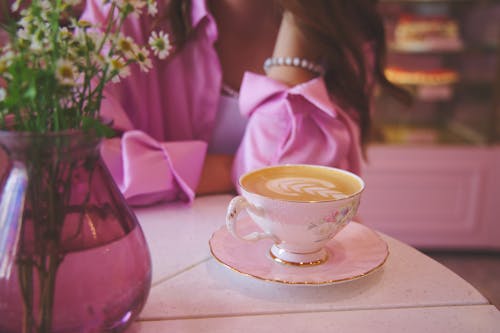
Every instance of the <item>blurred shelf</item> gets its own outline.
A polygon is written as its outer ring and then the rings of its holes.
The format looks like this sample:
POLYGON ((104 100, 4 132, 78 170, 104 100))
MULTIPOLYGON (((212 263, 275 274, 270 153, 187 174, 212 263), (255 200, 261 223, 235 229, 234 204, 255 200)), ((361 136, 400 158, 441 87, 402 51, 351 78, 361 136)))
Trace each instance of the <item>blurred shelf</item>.
POLYGON ((496 53, 499 49, 499 45, 469 45, 461 48, 453 49, 432 49, 412 50, 403 48, 393 44, 388 45, 388 51, 394 53, 410 55, 461 55, 475 53, 496 53))
POLYGON ((489 139, 487 135, 480 131, 459 123, 451 123, 446 128, 442 128, 418 126, 394 125, 387 125, 379 129, 378 135, 369 142, 377 144, 405 146, 413 146, 417 145, 422 146, 485 146, 493 143, 489 139))
POLYGON ((437 84, 434 85, 430 84, 404 84, 396 82, 392 82, 399 86, 403 87, 407 89, 412 92, 419 88, 433 88, 437 87, 448 86, 454 89, 469 88, 472 86, 487 87, 493 88, 495 83, 493 79, 490 80, 486 79, 460 79, 456 82, 447 84, 441 84, 443 85, 437 84))

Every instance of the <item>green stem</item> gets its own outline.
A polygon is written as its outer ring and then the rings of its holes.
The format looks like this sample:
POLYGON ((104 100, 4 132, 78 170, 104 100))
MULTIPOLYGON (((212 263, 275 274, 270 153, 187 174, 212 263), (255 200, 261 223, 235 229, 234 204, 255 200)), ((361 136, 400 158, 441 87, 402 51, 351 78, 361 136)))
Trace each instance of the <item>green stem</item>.
POLYGON ((35 326, 33 308, 33 263, 28 260, 20 260, 18 264, 19 276, 19 283, 20 283, 23 300, 23 318, 22 333, 31 333, 35 330, 35 326))
POLYGON ((40 320, 39 333, 51 332, 52 330, 53 309, 56 287, 56 277, 60 262, 59 254, 57 252, 57 244, 52 244, 48 258, 48 264, 47 271, 40 272, 40 276, 43 276, 40 286, 40 320))
MULTIPOLYGON (((43 264, 39 272, 40 284, 39 333, 51 332, 52 327, 53 309, 56 285, 56 275, 61 261, 59 252, 60 244, 60 232, 65 217, 64 200, 60 200, 57 188, 59 184, 60 177, 64 177, 64 168, 58 155, 53 165, 49 165, 47 172, 48 182, 46 183, 48 194, 47 198, 48 202, 48 211, 46 224, 45 237, 43 264)), ((66 183, 72 180, 66 179, 66 183)), ((61 149, 58 146, 56 150, 61 149)))

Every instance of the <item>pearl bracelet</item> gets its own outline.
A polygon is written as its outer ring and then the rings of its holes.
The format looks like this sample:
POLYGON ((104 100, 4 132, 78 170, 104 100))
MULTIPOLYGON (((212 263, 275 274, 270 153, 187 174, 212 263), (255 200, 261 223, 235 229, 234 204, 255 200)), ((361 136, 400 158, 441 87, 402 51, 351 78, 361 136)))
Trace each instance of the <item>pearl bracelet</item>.
POLYGON ((270 68, 276 66, 289 66, 302 68, 311 72, 318 75, 323 75, 325 71, 324 67, 321 65, 303 58, 286 56, 287 57, 271 57, 266 59, 263 66, 264 71, 267 73, 270 68))

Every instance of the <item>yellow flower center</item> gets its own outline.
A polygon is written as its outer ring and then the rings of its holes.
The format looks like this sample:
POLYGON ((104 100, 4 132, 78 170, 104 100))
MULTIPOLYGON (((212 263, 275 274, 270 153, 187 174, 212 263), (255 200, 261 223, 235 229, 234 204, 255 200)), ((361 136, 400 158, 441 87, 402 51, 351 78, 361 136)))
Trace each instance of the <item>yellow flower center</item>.
POLYGON ((67 66, 62 66, 59 70, 60 76, 65 79, 72 79, 73 77, 73 72, 71 68, 67 66))
POLYGON ((124 67, 124 66, 123 62, 119 59, 112 59, 111 61, 111 65, 113 69, 115 69, 119 70, 124 67))
POLYGON ((122 51, 127 52, 132 51, 132 45, 128 40, 124 39, 120 39, 119 43, 119 47, 122 51))
POLYGON ((89 28, 91 27, 91 23, 89 21, 83 20, 79 20, 78 23, 78 27, 83 28, 81 29, 89 28))
POLYGON ((155 41, 154 45, 155 43, 156 48, 160 50, 164 50, 166 46, 165 47, 165 43, 163 39, 159 38, 155 41))

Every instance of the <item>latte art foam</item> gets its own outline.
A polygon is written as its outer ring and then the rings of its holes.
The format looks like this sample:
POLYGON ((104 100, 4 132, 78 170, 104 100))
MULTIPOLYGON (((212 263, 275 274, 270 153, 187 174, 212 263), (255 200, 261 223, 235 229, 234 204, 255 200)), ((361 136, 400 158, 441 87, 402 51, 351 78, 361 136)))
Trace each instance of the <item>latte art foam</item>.
POLYGON ((364 183, 354 175, 339 169, 309 165, 284 165, 278 166, 267 167, 248 173, 240 178, 240 185, 245 191, 272 199, 299 202, 316 202, 346 199, 362 190, 364 183))
POLYGON ((341 199, 347 197, 347 195, 341 191, 339 191, 334 183, 321 179, 305 177, 284 177, 282 178, 278 178, 267 181, 265 185, 268 190, 280 195, 295 197, 318 197, 326 199, 341 199))

